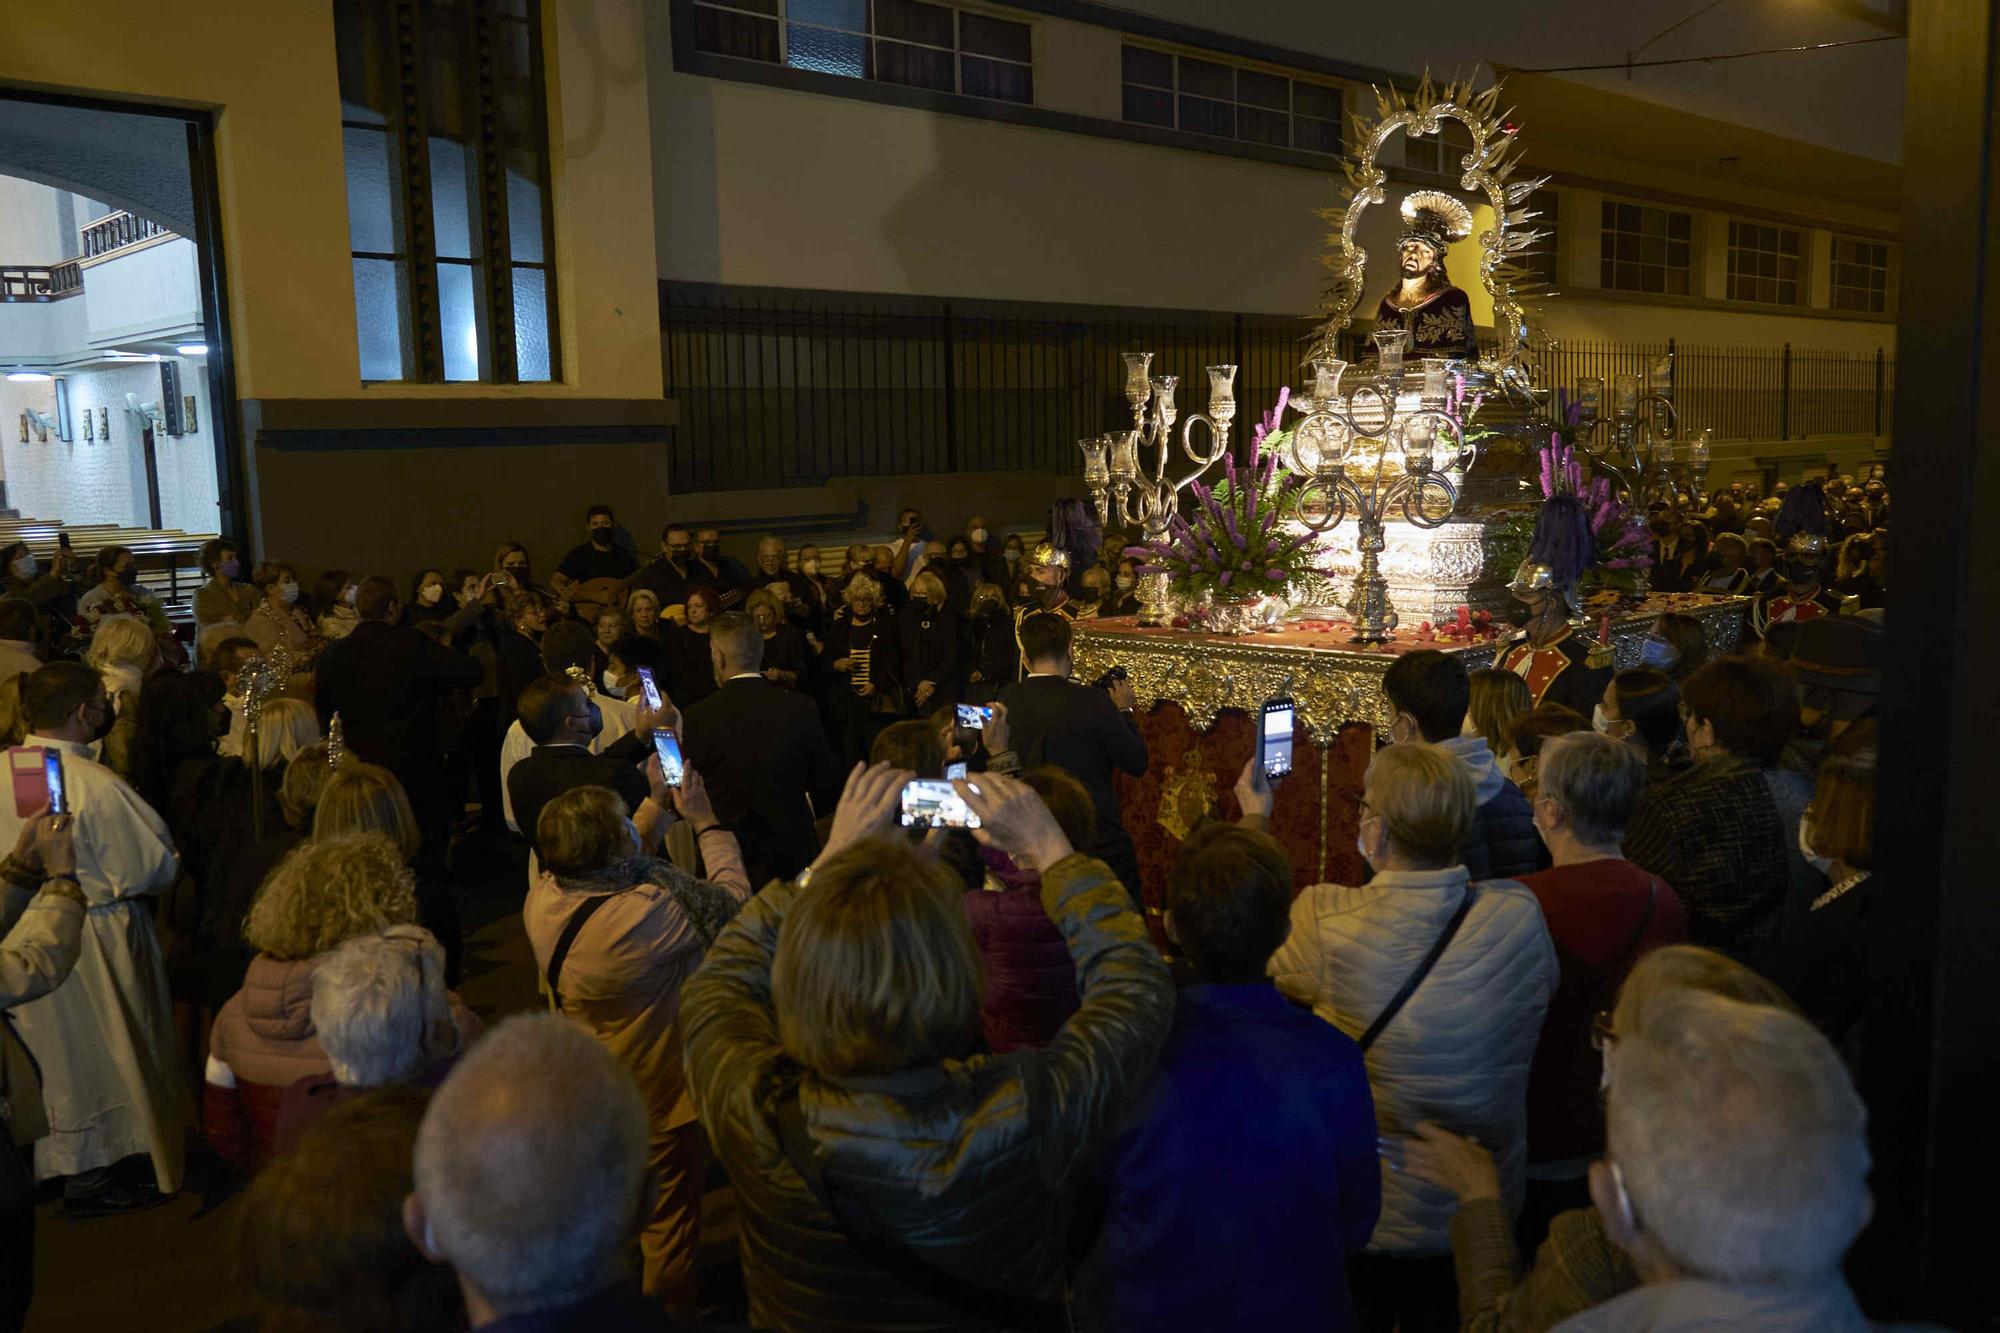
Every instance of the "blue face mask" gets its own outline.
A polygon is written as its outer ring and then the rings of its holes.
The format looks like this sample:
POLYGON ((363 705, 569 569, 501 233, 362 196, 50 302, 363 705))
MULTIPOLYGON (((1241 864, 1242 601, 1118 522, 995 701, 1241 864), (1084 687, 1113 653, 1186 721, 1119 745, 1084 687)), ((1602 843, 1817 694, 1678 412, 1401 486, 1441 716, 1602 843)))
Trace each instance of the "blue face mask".
POLYGON ((1641 657, 1645 665, 1662 670, 1671 670, 1679 661, 1680 655, 1673 645, 1662 637, 1649 635, 1641 643, 1641 657))

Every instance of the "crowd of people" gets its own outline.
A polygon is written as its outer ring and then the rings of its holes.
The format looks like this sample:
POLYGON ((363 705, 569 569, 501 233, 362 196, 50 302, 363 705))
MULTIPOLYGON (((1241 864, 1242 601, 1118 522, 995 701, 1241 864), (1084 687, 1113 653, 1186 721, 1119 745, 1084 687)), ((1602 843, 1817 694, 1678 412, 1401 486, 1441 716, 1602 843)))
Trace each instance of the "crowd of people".
POLYGON ((1269 826, 1275 796, 1255 758, 1152 883, 1142 873, 1118 779, 1151 766, 1130 683, 1074 677, 1075 622, 1131 612, 1138 571, 1113 533, 1094 558, 975 515, 945 539, 906 509, 891 543, 825 551, 764 537, 748 564, 723 553, 718 529, 670 524, 647 560, 605 505, 544 579, 520 544, 501 545, 489 569, 318 575, 211 542, 188 644, 111 547, 88 575, 15 566, 0 611, 0 736, 13 748, 16 801, 1 812, 1 1102, 17 1152, 0 1153, 0 1332, 21 1327, 32 1295, 36 1197, 81 1220, 235 1188, 233 1329, 629 1330, 714 1324, 774 1329, 1864 1329, 1840 1262, 1869 1215, 1864 1115, 1848 1072, 1868 1034, 1859 996, 1870 887, 1886 491, 1879 477, 1824 489, 1844 544, 1811 569, 1777 545, 1759 566, 1759 500, 1732 486, 1701 516, 1660 515, 1656 585, 1756 593, 1755 632, 1720 656, 1692 617, 1665 615, 1621 672, 1570 653, 1565 618, 1531 596, 1519 649, 1469 673, 1459 653, 1401 651, 1382 680, 1387 716, 1353 818, 1363 883, 1310 885, 1269 826), (548 1013, 481 1019, 461 1000, 465 848, 517 848, 508 881, 548 1013), (733 1195, 741 1290, 702 1269, 704 1196, 724 1176, 733 1195), (45 751, 61 755, 62 808, 22 795, 45 751))

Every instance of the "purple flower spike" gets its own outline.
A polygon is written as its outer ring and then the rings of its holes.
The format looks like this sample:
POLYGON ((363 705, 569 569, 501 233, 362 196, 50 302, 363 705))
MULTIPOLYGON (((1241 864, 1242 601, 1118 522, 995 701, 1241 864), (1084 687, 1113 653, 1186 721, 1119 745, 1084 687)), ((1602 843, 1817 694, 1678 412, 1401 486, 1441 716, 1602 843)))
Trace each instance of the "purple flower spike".
POLYGON ((1265 570, 1265 577, 1269 580, 1275 582, 1283 582, 1286 577, 1284 570, 1276 568, 1270 568, 1265 570))
POLYGON ((1224 570, 1220 575, 1219 582, 1221 586, 1226 587, 1230 585, 1233 577, 1233 571, 1224 570))

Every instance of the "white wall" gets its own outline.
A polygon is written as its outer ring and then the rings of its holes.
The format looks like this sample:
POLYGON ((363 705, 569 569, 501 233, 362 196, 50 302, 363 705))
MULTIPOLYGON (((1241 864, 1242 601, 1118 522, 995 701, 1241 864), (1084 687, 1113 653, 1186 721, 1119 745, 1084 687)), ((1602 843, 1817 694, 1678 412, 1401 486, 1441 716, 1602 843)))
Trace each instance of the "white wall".
MULTIPOLYGON (((14 384, 0 379, 0 445, 10 505, 22 515, 77 523, 112 523, 143 528, 150 526, 142 441, 135 419, 125 409, 125 393, 137 393, 143 402, 160 400, 160 373, 158 363, 140 362, 72 373, 67 376, 75 431, 73 440, 20 443, 18 417, 23 407, 35 406, 54 415, 53 384, 14 384), (111 439, 83 440, 82 413, 110 406, 111 439)), ((179 437, 159 435, 155 447, 164 527, 200 533, 215 532, 218 517, 213 425, 204 361, 181 361, 181 390, 196 397, 198 432, 179 437)))
POLYGON ((64 254, 55 203, 56 193, 40 184, 10 176, 0 175, 0 266, 50 266, 60 261, 64 254))
POLYGON ((89 313, 91 345, 102 348, 114 347, 122 341, 199 336, 202 325, 197 253, 193 241, 178 237, 117 255, 83 270, 86 305, 89 313))

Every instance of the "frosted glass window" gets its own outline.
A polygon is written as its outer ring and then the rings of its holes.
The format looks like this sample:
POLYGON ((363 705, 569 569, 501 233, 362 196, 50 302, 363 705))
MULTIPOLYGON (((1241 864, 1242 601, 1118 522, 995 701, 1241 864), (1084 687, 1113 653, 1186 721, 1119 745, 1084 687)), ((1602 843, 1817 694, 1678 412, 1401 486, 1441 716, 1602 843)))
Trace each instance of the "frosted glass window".
POLYGON ((347 167, 346 176, 351 250, 379 254, 399 253, 403 248, 398 244, 392 184, 393 165, 387 133, 377 130, 349 127, 343 129, 347 167))
POLYGON ((478 322, 474 286, 474 270, 468 265, 441 263, 437 269, 444 369, 444 379, 448 381, 475 381, 480 379, 478 322))
POLYGON ((518 369, 520 381, 546 381, 552 378, 548 330, 550 323, 546 300, 546 276, 542 270, 517 266, 513 272, 513 282, 518 369))
POLYGON ((406 378, 402 352, 407 342, 408 312, 402 275, 404 266, 393 261, 356 258, 353 262, 360 373, 362 381, 394 381, 406 378))

